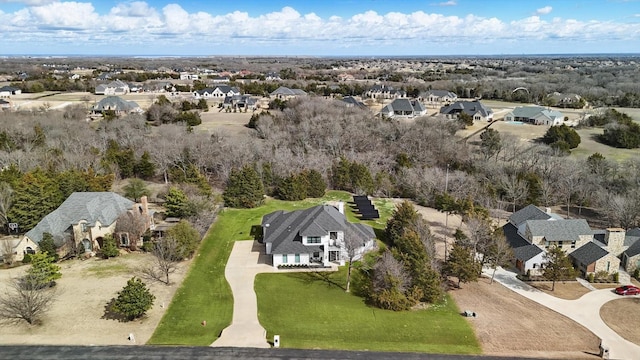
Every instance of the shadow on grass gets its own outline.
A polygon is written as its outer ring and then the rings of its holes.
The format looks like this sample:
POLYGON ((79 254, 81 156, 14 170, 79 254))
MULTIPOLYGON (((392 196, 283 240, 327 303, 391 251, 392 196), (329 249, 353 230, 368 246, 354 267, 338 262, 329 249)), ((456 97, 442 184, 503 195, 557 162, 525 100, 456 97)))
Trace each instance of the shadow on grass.
POLYGON ((336 287, 344 291, 346 289, 343 285, 336 282, 331 278, 331 272, 314 271, 308 272, 297 273, 294 275, 304 283, 308 285, 319 282, 323 283, 329 288, 336 287))

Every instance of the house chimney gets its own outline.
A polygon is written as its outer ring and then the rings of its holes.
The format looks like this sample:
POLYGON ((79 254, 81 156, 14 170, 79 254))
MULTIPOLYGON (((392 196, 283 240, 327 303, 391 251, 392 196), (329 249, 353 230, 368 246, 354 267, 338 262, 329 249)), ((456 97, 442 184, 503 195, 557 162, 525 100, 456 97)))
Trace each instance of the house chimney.
POLYGON ((552 214, 551 208, 550 207, 546 207, 545 210, 546 214, 550 214, 548 215, 552 214))
POLYGON ((344 214, 344 202, 340 201, 342 202, 338 202, 338 211, 342 214, 344 214))
POLYGON ((148 205, 148 200, 146 195, 144 195, 140 198, 140 202, 142 213, 142 214, 147 215, 149 214, 148 205))

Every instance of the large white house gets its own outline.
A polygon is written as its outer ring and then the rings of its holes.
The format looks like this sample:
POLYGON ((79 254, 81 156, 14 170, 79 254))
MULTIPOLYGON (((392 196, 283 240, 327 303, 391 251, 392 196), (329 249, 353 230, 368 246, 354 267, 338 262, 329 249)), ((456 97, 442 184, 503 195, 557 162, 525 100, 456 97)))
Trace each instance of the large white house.
POLYGON ((345 233, 349 236, 355 236, 362 245, 356 250, 354 260, 358 259, 366 252, 374 248, 375 233, 371 227, 363 224, 348 222, 344 214, 344 204, 340 203, 337 208, 330 205, 321 205, 306 209, 289 212, 283 211, 276 211, 264 216, 262 222, 263 238, 266 248, 266 254, 271 255, 273 267, 290 265, 297 266, 329 266, 333 263, 344 264, 348 259, 348 255, 345 245, 345 233))
POLYGON ((201 90, 197 90, 193 92, 194 99, 199 99, 218 98, 225 99, 223 98, 240 95, 240 91, 237 88, 225 85, 221 85, 213 88, 206 88, 201 90))
POLYGON ((539 125, 546 125, 553 126, 562 124, 564 120, 564 116, 561 112, 538 106, 525 106, 523 107, 517 107, 504 116, 504 121, 519 121, 539 125))

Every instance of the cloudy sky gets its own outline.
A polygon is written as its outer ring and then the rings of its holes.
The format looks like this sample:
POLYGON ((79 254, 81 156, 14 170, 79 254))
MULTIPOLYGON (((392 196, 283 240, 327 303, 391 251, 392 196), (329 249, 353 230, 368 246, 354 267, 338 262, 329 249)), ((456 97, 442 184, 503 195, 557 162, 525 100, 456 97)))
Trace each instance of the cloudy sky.
POLYGON ((468 55, 582 53, 640 53, 640 0, 316 0, 168 1, 160 0, 138 1, 112 1, 0 0, 0 55, 20 54, 137 55, 321 55, 468 55))

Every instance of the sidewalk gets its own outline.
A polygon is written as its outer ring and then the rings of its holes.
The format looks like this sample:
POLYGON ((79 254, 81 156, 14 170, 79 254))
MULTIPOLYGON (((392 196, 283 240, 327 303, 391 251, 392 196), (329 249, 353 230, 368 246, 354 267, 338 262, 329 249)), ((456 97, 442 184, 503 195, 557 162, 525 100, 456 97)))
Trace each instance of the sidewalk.
MULTIPOLYGON (((599 315, 600 308, 607 302, 622 298, 608 289, 592 291, 575 300, 566 300, 557 298, 540 291, 517 279, 514 273, 498 267, 494 280, 515 292, 530 299, 575 321, 589 330, 601 339, 604 346, 609 348, 609 359, 637 359, 640 353, 640 346, 627 341, 606 325, 599 315)), ((491 277, 492 269, 483 269, 484 275, 491 277)))

